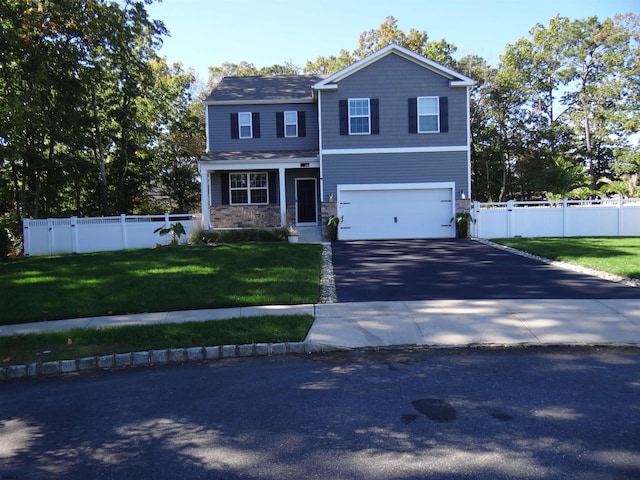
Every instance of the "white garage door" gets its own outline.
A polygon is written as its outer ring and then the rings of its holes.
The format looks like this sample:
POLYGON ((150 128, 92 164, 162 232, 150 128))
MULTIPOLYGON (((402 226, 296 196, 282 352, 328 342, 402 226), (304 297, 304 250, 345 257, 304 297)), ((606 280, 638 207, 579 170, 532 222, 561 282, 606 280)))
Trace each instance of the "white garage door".
POLYGON ((342 240, 405 239, 418 238, 455 238, 455 225, 451 220, 455 214, 454 193, 454 183, 418 183, 413 184, 348 185, 338 185, 338 216, 344 217, 339 227, 338 238, 342 240))

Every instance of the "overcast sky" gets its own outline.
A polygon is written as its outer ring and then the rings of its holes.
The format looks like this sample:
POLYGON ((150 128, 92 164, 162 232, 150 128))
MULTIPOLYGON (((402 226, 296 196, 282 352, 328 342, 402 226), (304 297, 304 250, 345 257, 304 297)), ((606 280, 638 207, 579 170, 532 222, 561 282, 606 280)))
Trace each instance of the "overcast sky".
POLYGON ((163 21, 172 36, 165 38, 161 53, 171 63, 181 61, 186 68, 193 68, 202 81, 208 78, 207 68, 227 61, 235 63, 246 61, 259 68, 290 61, 301 67, 309 60, 338 53, 342 48, 351 51, 357 48, 360 32, 378 28, 387 16, 395 16, 402 31, 408 32, 411 28, 426 30, 431 40, 444 39, 458 47, 458 57, 473 54, 481 56, 494 66, 507 45, 526 35, 537 22, 546 25, 557 14, 575 19, 596 15, 601 19, 628 12, 640 13, 640 0, 310 0, 165 0, 147 7, 151 18, 163 21))

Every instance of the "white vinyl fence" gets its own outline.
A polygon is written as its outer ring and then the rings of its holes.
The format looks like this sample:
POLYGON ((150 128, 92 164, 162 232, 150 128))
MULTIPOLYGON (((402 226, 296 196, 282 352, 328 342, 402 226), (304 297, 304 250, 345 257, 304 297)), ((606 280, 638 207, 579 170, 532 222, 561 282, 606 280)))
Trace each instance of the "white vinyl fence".
POLYGON ((514 201, 494 203, 486 203, 474 202, 472 214, 476 221, 472 226, 472 235, 481 238, 544 237, 597 236, 640 236, 640 199, 621 199, 591 200, 567 200, 555 202, 518 202, 514 201))
POLYGON ((188 214, 165 214, 161 215, 122 215, 114 217, 81 217, 23 220, 24 254, 33 256, 118 250, 132 248, 149 248, 160 244, 167 245, 171 240, 171 234, 161 236, 153 230, 179 222, 184 226, 187 238, 200 223, 200 216, 188 214))

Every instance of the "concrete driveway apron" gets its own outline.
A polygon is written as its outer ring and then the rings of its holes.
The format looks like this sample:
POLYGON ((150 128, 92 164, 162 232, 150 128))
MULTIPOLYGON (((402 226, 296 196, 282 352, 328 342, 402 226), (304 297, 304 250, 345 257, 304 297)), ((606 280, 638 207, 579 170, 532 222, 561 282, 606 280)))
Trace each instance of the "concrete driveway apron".
POLYGON ((340 302, 489 299, 640 299, 640 289, 627 286, 595 277, 566 270, 532 259, 513 254, 472 240, 461 239, 441 240, 425 239, 420 240, 367 241, 337 242, 333 244, 333 265, 338 298, 340 302))

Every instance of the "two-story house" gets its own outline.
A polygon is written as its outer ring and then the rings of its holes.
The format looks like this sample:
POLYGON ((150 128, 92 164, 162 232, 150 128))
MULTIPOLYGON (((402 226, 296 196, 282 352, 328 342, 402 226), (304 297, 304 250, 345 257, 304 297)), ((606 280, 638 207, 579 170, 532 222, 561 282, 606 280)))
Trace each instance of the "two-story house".
POLYGON ((450 219, 470 195, 470 149, 469 88, 474 84, 473 80, 397 45, 391 45, 330 76, 243 77, 225 77, 206 100, 206 153, 199 163, 202 180, 202 207, 204 228, 261 227, 322 224, 332 214, 343 218, 339 230, 339 239, 443 238, 455 236, 455 226, 450 219))

